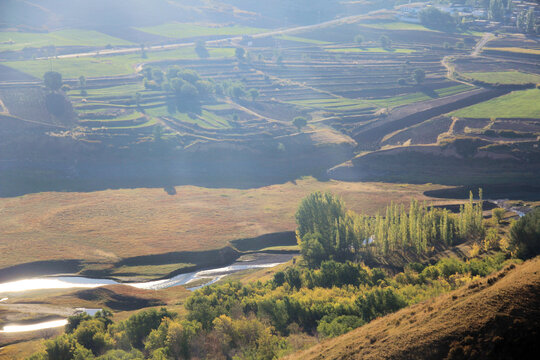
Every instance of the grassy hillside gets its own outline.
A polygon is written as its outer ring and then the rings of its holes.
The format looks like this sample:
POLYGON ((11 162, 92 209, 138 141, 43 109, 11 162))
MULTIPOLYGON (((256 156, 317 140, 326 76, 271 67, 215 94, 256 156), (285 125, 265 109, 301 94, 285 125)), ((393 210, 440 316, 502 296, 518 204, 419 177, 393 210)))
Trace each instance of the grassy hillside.
POLYGON ((536 258, 515 268, 511 265, 499 273, 443 296, 429 300, 376 320, 347 334, 322 343, 306 351, 287 357, 288 360, 331 359, 349 360, 358 359, 477 359, 527 358, 540 350, 537 340, 540 326, 540 258, 536 258))
POLYGON ((408 185, 372 183, 321 182, 309 178, 303 180, 253 189, 212 189, 190 186, 177 186, 175 196, 168 195, 163 189, 135 189, 113 190, 84 193, 42 193, 13 198, 0 198, 0 208, 4 208, 0 225, 0 252, 10 253, 10 257, 1 257, 0 268, 33 261, 59 259, 80 259, 105 263, 116 262, 119 258, 162 253, 173 251, 195 251, 220 248, 228 244, 230 240, 252 237, 268 233, 293 230, 295 226, 294 213, 299 202, 307 194, 316 190, 331 191, 342 196, 348 205, 355 211, 372 214, 380 210, 392 200, 396 203, 408 203, 411 198, 426 199, 421 192, 437 187, 430 185, 408 185))

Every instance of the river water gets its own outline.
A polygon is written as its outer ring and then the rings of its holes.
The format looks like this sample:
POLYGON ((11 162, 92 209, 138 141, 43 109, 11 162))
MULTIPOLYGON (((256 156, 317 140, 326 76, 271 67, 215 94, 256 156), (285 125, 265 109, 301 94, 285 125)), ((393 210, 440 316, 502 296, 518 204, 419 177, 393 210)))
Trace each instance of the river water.
MULTIPOLYGON (((114 284, 122 284, 131 286, 142 289, 150 289, 155 290, 162 289, 174 286, 186 285, 187 289, 194 290, 214 283, 226 276, 233 273, 244 270, 272 267, 288 261, 295 255, 293 254, 256 254, 249 258, 241 258, 229 266, 186 273, 177 275, 168 279, 145 282, 131 283, 122 283, 109 279, 97 279, 78 276, 51 276, 26 279, 4 283, 0 284, 0 298, 4 301, 9 299, 2 296, 9 293, 51 289, 94 288, 114 284), (191 282, 194 286, 188 287, 191 282)), ((6 325, 0 332, 8 333, 40 330, 64 326, 67 322, 66 318, 61 320, 49 321, 27 325, 18 325, 14 324, 6 325)))

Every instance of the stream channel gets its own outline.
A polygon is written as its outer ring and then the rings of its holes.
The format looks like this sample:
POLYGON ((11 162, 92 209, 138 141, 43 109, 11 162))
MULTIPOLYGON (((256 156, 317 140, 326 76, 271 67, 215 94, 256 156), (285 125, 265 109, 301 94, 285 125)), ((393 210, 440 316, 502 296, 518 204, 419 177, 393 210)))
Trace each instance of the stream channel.
MULTIPOLYGON (((9 293, 53 289, 88 288, 93 288, 115 284, 127 285, 142 289, 157 290, 176 286, 185 285, 190 290, 195 290, 213 284, 228 275, 243 270, 273 267, 288 261, 297 254, 278 254, 262 253, 250 258, 243 260, 242 257, 228 266, 219 268, 213 268, 180 274, 170 278, 145 282, 121 282, 110 279, 102 279, 77 276, 48 276, 25 279, 0 284, 0 297, 3 302, 9 299, 9 293), (190 288, 188 284, 196 284, 190 288)), ((26 325, 8 324, 0 332, 1 333, 29 331, 34 331, 63 326, 67 323, 67 319, 64 319, 26 325)))

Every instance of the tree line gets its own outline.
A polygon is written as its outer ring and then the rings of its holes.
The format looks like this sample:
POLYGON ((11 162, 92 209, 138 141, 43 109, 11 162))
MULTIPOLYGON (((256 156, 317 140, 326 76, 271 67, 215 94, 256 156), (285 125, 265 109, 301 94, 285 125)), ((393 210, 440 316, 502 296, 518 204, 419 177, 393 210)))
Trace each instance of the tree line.
POLYGON ((459 214, 452 214, 449 210, 436 208, 412 199, 408 210, 402 205, 390 204, 381 215, 371 216, 355 213, 346 209, 342 200, 331 194, 316 192, 303 199, 296 214, 297 227, 297 238, 303 257, 311 267, 318 267, 323 260, 361 260, 364 255, 374 253, 384 255, 394 252, 411 252, 415 254, 426 254, 432 246, 451 246, 460 241, 483 236, 484 230, 482 212, 483 205, 481 189, 478 194, 480 199, 476 204, 471 193, 468 202, 460 206, 459 214))

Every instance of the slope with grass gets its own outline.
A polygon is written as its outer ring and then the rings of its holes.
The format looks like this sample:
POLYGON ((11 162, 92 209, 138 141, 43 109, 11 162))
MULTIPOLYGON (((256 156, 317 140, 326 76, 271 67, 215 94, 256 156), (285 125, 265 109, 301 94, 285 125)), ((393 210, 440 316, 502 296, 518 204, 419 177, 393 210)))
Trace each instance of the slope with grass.
POLYGON ((49 193, 31 194, 14 198, 0 198, 0 208, 4 208, 0 225, 0 251, 12 254, 0 259, 0 269, 17 264, 41 260, 79 259, 92 263, 112 264, 125 257, 165 253, 173 251, 196 251, 222 248, 232 240, 253 237, 269 233, 294 230, 294 211, 301 198, 314 190, 328 190, 340 195, 356 210, 373 214, 385 206, 391 199, 397 203, 406 203, 412 198, 426 199, 421 193, 437 187, 432 185, 397 185, 372 183, 320 182, 310 177, 296 182, 249 189, 214 189, 191 186, 177 186, 175 196, 168 195, 163 189, 135 189, 113 190, 84 193, 49 193))
POLYGON ((488 118, 492 117, 503 118, 538 118, 540 115, 540 89, 528 89, 530 90, 516 91, 500 97, 455 111, 451 114, 459 117, 480 118, 488 118))
POLYGON ((536 258, 514 268, 512 264, 500 272, 484 280, 478 280, 467 287, 404 309, 398 312, 378 319, 345 335, 326 341, 306 351, 289 356, 287 360, 334 359, 346 360, 359 359, 477 359, 528 358, 540 351, 540 345, 537 340, 539 335, 540 323, 540 258, 536 258))

